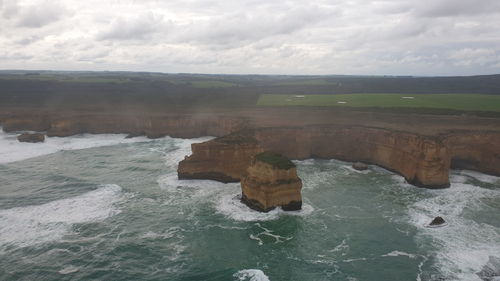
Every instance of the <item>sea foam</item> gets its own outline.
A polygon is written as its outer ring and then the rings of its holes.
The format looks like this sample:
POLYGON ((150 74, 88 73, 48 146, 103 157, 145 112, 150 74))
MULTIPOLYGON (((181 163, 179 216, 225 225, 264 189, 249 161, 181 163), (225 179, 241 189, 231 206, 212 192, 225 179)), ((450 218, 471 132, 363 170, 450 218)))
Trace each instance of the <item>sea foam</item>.
POLYGON ((238 281, 270 281, 269 277, 267 275, 266 276, 262 270, 254 269, 245 269, 239 271, 232 276, 238 281))
POLYGON ((488 199, 500 200, 500 190, 493 190, 463 183, 462 177, 452 177, 451 188, 443 190, 428 190, 430 196, 417 202, 410 207, 409 212, 410 221, 420 231, 416 238, 418 243, 426 243, 431 238, 437 262, 437 266, 445 278, 468 281, 481 280, 477 274, 488 261, 490 256, 498 256, 500 252, 500 230, 494 226, 484 223, 479 223, 467 217, 470 210, 483 210, 491 208, 482 201, 488 199), (440 228, 428 228, 427 226, 434 217, 439 215, 443 217, 449 224, 440 228))
POLYGON ((240 201, 239 196, 240 192, 235 192, 227 193, 221 196, 216 205, 216 211, 221 214, 233 220, 238 221, 264 221, 275 220, 281 217, 286 215, 291 216, 306 216, 311 214, 314 210, 312 206, 306 203, 303 203, 302 210, 296 211, 284 211, 279 207, 272 210, 266 213, 256 211, 250 208, 240 201))
POLYGON ((204 137, 189 139, 183 139, 173 138, 170 140, 174 141, 174 149, 168 152, 164 157, 165 161, 165 165, 169 168, 176 170, 179 162, 191 154, 191 145, 194 143, 199 143, 207 141, 213 139, 214 137, 207 136, 209 137, 204 137))
POLYGON ((117 185, 111 184, 101 186, 95 190, 83 194, 75 197, 52 201, 48 203, 40 205, 34 205, 0 210, 0 249, 9 245, 19 247, 31 246, 36 244, 58 240, 71 231, 73 224, 95 222, 104 220, 121 212, 114 204, 121 200, 122 196, 121 188, 117 185))
POLYGON ((50 154, 60 151, 67 150, 74 150, 128 143, 153 141, 144 137, 139 137, 126 139, 124 134, 100 134, 96 135, 92 134, 86 134, 64 137, 47 137, 43 143, 29 143, 19 142, 16 138, 18 134, 6 133, 0 130, 0 164, 4 164, 50 154))

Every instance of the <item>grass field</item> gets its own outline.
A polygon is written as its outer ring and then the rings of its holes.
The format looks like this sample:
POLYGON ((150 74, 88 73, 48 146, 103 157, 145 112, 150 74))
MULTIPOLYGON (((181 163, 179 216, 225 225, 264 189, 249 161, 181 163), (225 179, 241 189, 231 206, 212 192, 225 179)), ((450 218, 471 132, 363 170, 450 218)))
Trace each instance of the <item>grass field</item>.
POLYGON ((479 111, 500 112, 500 95, 461 94, 420 94, 416 95, 404 94, 353 94, 331 95, 306 95, 302 96, 294 95, 285 95, 268 94, 260 96, 257 105, 260 106, 318 106, 341 107, 402 108, 450 109, 448 110, 473 111, 479 111))
POLYGON ((220 88, 235 87, 240 86, 237 84, 228 82, 213 80, 201 80, 199 81, 193 81, 191 82, 191 86, 195 88, 220 88))

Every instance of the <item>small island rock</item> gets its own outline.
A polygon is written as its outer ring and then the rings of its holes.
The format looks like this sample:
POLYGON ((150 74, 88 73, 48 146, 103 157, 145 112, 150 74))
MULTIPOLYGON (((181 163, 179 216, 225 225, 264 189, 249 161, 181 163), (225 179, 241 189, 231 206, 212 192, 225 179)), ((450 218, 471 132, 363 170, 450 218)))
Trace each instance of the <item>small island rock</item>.
POLYGON ((45 135, 41 133, 24 133, 20 135, 17 138, 19 142, 26 142, 33 143, 44 142, 45 139, 45 135))
POLYGON ((302 185, 302 181, 297 175, 295 164, 284 156, 276 153, 268 152, 265 152, 255 155, 252 161, 241 181, 242 195, 241 201, 251 208, 258 211, 267 212, 279 206, 286 211, 300 210, 302 206, 301 191, 302 185))
POLYGON ((438 216, 436 217, 435 217, 429 225, 432 226, 436 226, 441 225, 445 223, 445 221, 442 217, 438 216))

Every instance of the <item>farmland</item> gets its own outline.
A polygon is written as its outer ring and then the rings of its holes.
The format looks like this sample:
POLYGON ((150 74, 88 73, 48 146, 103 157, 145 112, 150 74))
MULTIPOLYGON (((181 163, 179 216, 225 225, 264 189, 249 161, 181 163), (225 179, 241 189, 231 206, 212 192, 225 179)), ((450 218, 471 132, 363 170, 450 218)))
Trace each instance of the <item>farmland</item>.
POLYGON ((328 95, 287 95, 268 94, 261 95, 257 103, 258 106, 282 106, 329 107, 370 108, 407 108, 430 109, 440 109, 464 111, 479 111, 500 112, 500 96, 496 95, 470 94, 420 94, 416 95, 402 94, 350 94, 328 95))

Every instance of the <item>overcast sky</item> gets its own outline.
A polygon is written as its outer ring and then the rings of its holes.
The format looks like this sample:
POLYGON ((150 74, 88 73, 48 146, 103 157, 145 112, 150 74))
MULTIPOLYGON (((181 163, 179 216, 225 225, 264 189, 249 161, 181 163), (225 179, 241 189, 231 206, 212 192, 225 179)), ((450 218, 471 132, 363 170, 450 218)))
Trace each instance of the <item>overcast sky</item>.
POLYGON ((331 74, 460 75, 500 73, 500 0, 336 0, 230 0, 224 1, 202 0, 0 0, 0 69, 106 70, 217 73, 242 74, 249 73, 272 74, 331 74))

